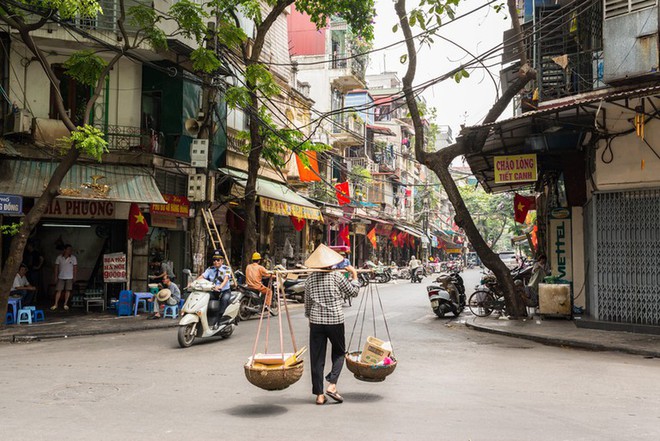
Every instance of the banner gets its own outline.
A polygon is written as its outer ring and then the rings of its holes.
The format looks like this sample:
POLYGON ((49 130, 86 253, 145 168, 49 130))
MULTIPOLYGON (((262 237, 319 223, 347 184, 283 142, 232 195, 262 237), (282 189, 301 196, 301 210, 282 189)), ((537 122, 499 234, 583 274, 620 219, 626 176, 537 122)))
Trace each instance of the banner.
POLYGON ((376 230, 375 226, 373 229, 369 231, 366 236, 369 240, 370 241, 373 248, 376 249, 377 247, 376 230))
POLYGON ((309 163, 309 167, 306 167, 298 154, 295 154, 297 167, 298 168, 299 178, 301 182, 316 182, 321 180, 317 158, 317 151, 305 151, 300 153, 307 157, 309 163))
POLYGON ((260 196, 259 198, 261 210, 283 216, 292 216, 297 218, 315 220, 323 220, 320 210, 316 208, 302 206, 260 196))
POLYGON ((103 254, 103 278, 105 283, 127 282, 126 263, 127 261, 125 253, 119 253, 103 254))
POLYGON ((336 184, 335 187, 337 200, 339 205, 345 205, 350 203, 350 194, 349 185, 348 181, 336 184))
POLYGON ((549 218, 548 233, 549 237, 548 242, 550 252, 548 258, 551 267, 552 275, 568 281, 572 281, 572 237, 570 213, 569 209, 565 208, 556 208, 551 211, 549 218))
POLYGON ((180 196, 169 194, 161 194, 167 203, 168 204, 150 204, 150 213, 157 213, 163 215, 178 217, 189 217, 190 203, 186 196, 180 196))
POLYGON ((531 196, 523 196, 516 193, 514 195, 514 218, 515 222, 520 223, 524 223, 526 219, 529 210, 535 210, 536 207, 535 198, 531 196))
POLYGON ((128 237, 131 239, 140 240, 144 239, 148 231, 149 227, 146 220, 140 210, 136 203, 132 203, 130 208, 128 222, 128 237))
POLYGON ((16 195, 0 194, 0 214, 5 215, 12 215, 17 216, 22 215, 22 196, 16 195))
POLYGON ((537 159, 536 154, 524 154, 526 155, 494 156, 494 175, 496 184, 504 183, 535 182, 537 179, 537 159))

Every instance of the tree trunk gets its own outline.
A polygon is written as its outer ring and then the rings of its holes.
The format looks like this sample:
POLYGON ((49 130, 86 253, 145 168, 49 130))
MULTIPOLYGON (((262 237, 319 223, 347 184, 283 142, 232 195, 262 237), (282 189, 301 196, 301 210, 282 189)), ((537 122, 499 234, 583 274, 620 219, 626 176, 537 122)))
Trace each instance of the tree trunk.
POLYGON ((33 207, 23 219, 18 233, 12 238, 9 253, 3 267, 0 276, 0 326, 3 326, 4 320, 7 310, 9 294, 16 274, 23 259, 23 253, 29 236, 31 232, 36 226, 46 210, 53 200, 59 193, 59 189, 61 182, 78 158, 80 154, 79 150, 73 145, 55 170, 46 188, 33 207))
POLYGON ((259 102, 255 91, 256 87, 248 83, 248 87, 251 91, 251 101, 253 110, 249 115, 250 149, 248 157, 248 176, 245 188, 245 193, 244 202, 246 226, 244 234, 244 239, 241 268, 244 268, 250 261, 251 254, 256 251, 258 238, 256 212, 256 202, 257 198, 256 185, 260 167, 260 160, 263 147, 263 141, 260 133, 258 115, 256 114, 259 102))
MULTIPOLYGON (((503 288, 508 309, 513 317, 526 316, 526 310, 522 299, 515 295, 514 283, 510 271, 484 240, 472 218, 449 171, 452 160, 460 155, 480 151, 484 145, 489 133, 489 128, 482 128, 471 145, 455 144, 437 152, 426 152, 424 148, 424 129, 413 89, 413 82, 416 71, 417 54, 412 33, 407 17, 405 0, 397 0, 395 7, 406 42, 408 57, 408 69, 402 81, 406 102, 411 114, 415 129, 415 152, 417 160, 437 174, 456 213, 455 221, 464 231, 484 265, 492 271, 503 288)), ((483 124, 495 121, 507 107, 513 97, 530 81, 536 77, 535 71, 525 65, 521 70, 519 77, 503 94, 490 110, 483 124)), ((517 14, 511 20, 518 21, 517 14)), ((508 0, 510 4, 516 0, 508 0)))

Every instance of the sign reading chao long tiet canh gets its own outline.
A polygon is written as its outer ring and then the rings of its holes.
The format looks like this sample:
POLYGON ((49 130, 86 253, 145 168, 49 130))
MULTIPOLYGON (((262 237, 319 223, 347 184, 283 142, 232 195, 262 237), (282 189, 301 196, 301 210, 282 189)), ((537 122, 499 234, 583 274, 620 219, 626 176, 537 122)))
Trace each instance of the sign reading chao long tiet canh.
POLYGON ((494 156, 494 175, 496 184, 500 184, 527 182, 535 182, 537 179, 537 159, 536 154, 526 154, 524 155, 500 156, 494 156))

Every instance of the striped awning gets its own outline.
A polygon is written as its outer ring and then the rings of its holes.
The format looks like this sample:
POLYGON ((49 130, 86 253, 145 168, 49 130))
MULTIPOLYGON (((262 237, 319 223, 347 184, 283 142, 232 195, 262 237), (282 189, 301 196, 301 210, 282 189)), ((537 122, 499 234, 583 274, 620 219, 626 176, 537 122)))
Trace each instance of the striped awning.
MULTIPOLYGON (((90 163, 85 164, 74 164, 62 181, 58 198, 94 200, 104 200, 118 202, 128 202, 162 204, 166 204, 149 169, 143 167, 90 163)), ((3 160, 0 164, 0 193, 12 194, 35 198, 41 196, 59 162, 20 160, 3 160)))

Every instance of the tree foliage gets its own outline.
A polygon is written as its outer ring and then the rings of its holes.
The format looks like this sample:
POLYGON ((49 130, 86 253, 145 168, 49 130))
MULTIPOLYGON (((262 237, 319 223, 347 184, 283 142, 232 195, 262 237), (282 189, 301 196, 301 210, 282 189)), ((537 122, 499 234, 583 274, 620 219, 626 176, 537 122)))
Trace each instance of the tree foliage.
POLYGON ((469 185, 458 186, 460 193, 479 231, 490 247, 495 251, 509 249, 508 242, 501 239, 510 237, 514 233, 516 228, 514 220, 513 202, 513 198, 510 193, 488 194, 482 188, 469 185))

